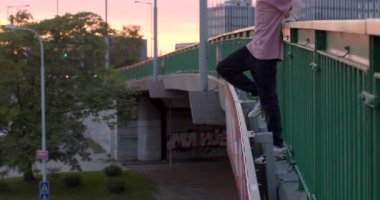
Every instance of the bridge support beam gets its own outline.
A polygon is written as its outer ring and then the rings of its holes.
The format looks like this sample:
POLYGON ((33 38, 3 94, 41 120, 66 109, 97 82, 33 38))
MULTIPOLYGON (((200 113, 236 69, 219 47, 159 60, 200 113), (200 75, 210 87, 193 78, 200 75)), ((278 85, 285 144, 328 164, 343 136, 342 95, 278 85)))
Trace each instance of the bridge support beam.
POLYGON ((195 124, 218 125, 225 125, 225 115, 220 105, 218 92, 214 91, 203 92, 196 91, 194 92, 189 92, 189 94, 190 106, 192 115, 193 123, 195 124))
POLYGON ((185 92, 174 91, 165 89, 163 82, 160 80, 156 81, 151 81, 149 84, 149 94, 151 98, 156 98, 173 99, 186 98, 185 92))

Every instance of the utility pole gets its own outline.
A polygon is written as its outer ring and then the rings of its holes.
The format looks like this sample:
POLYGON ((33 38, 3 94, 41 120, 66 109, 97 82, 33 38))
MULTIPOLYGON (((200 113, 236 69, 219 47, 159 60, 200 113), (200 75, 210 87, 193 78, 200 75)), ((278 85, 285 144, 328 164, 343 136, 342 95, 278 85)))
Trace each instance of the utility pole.
POLYGON ((59 0, 56 0, 56 16, 59 16, 59 0))
POLYGON ((110 43, 108 33, 108 2, 109 1, 105 0, 105 16, 106 30, 106 34, 104 38, 105 46, 106 44, 105 59, 105 69, 108 70, 109 68, 109 57, 110 43))
POLYGON ((203 91, 207 91, 208 89, 208 76, 207 61, 208 57, 207 53, 208 37, 208 23, 207 4, 207 0, 199 0, 200 2, 199 6, 200 8, 200 30, 199 35, 200 33, 199 50, 199 63, 200 83, 200 90, 203 91))
POLYGON ((153 79, 154 81, 158 81, 158 58, 157 56, 158 52, 158 48, 157 43, 158 45, 157 28, 157 14, 158 16, 157 9, 157 0, 154 0, 154 50, 153 67, 153 79))

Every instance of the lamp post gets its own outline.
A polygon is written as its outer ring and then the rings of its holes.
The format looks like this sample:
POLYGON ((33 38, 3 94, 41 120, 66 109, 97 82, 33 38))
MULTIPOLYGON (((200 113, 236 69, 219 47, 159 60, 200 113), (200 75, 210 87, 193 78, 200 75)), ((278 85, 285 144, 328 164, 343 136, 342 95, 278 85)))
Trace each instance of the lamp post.
POLYGON ((56 0, 56 16, 59 16, 59 0, 56 0))
POLYGON ((9 18, 9 9, 14 8, 29 7, 31 6, 28 4, 25 5, 15 5, 7 6, 7 18, 9 18))
POLYGON ((157 43, 158 45, 157 28, 157 0, 154 0, 154 52, 153 69, 153 77, 154 81, 158 81, 158 57, 157 59, 158 48, 157 43))
MULTIPOLYGON (((38 38, 40 46, 40 53, 41 61, 40 59, 41 67, 40 65, 41 87, 41 121, 42 137, 41 141, 42 151, 46 152, 46 128, 45 107, 45 77, 44 56, 44 49, 43 42, 39 34, 36 30, 30 28, 24 27, 19 27, 12 25, 6 25, 5 28, 11 30, 20 30, 27 31, 31 32, 38 38)), ((42 163, 43 167, 42 171, 43 177, 43 181, 47 181, 46 170, 46 159, 42 159, 42 163)))
POLYGON ((153 6, 151 2, 143 1, 135 1, 135 3, 145 4, 150 6, 151 14, 150 25, 150 27, 151 25, 150 30, 151 28, 150 33, 151 31, 150 36, 151 41, 150 43, 150 47, 151 51, 150 53, 152 57, 153 53, 153 44, 152 46, 153 40, 153 10, 152 6, 153 6))
POLYGON ((200 37, 199 46, 199 63, 200 83, 200 90, 203 91, 207 91, 208 89, 208 78, 207 61, 207 57, 208 33, 208 29, 207 24, 208 20, 207 13, 207 0, 199 0, 200 16, 200 28, 199 33, 200 37))
POLYGON ((109 1, 105 0, 105 16, 106 30, 106 34, 104 38, 105 46, 106 44, 105 59, 105 69, 108 70, 109 68, 109 54, 110 44, 108 34, 108 2, 109 1))

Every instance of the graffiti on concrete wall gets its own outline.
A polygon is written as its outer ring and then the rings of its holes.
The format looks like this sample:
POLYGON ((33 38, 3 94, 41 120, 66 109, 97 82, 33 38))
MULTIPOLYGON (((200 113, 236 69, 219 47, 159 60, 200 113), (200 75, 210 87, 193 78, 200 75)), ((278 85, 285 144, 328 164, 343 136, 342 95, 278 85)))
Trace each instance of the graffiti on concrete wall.
POLYGON ((194 150, 201 151, 207 153, 211 152, 213 150, 227 147, 226 146, 226 132, 224 127, 216 126, 218 127, 211 127, 206 129, 196 128, 192 128, 185 131, 179 131, 169 134, 168 145, 168 150, 184 151, 196 151, 194 150))

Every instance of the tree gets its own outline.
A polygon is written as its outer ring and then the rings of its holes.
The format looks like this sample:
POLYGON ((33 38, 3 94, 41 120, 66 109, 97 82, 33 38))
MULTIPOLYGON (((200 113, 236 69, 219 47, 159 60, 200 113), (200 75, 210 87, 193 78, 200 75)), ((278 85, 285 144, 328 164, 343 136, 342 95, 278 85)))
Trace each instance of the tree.
POLYGON ((135 25, 131 25, 129 26, 123 26, 122 31, 115 31, 112 37, 112 43, 110 51, 110 57, 111 65, 116 68, 129 65, 138 62, 143 46, 142 35, 139 35, 140 27, 135 25))
POLYGON ((15 14, 17 15, 11 15, 9 16, 9 20, 11 24, 19 25, 23 25, 26 24, 32 20, 33 20, 33 16, 26 10, 21 10, 23 11, 19 11, 15 14))
MULTIPOLYGON (((38 31, 43 39, 45 48, 46 88, 46 122, 47 146, 49 153, 49 159, 63 162, 71 166, 72 170, 80 170, 77 154, 82 159, 89 159, 83 134, 85 128, 82 122, 84 118, 91 116, 106 120, 110 126, 115 126, 113 119, 117 116, 125 121, 136 115, 134 92, 126 87, 122 76, 116 72, 109 72, 104 69, 104 58, 105 46, 103 40, 106 31, 106 25, 98 15, 87 12, 82 12, 74 15, 68 14, 36 23, 26 22, 22 24, 38 31), (116 110, 116 112, 105 115, 98 115, 103 110, 116 110)), ((31 169, 35 161, 35 151, 40 148, 41 141, 40 96, 40 54, 38 41, 30 32, 16 31, 5 31, 0 33, 0 131, 6 135, 0 138, 0 153, 1 163, 11 168, 17 169, 24 174, 24 180, 29 181, 35 179, 31 169)))

